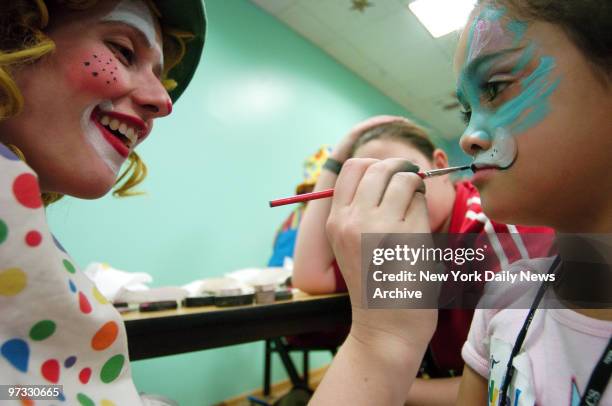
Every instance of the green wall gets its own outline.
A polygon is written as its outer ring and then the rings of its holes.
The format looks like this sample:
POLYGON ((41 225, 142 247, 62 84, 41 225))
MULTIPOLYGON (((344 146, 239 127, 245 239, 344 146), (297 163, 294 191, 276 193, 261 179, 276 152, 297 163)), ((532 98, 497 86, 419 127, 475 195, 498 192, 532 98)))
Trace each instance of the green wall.
MULTIPOLYGON (((410 115, 405 110, 278 21, 246 0, 207 0, 209 30, 202 63, 190 87, 178 102, 172 116, 156 123, 156 129, 139 151, 151 170, 141 189, 147 192, 146 196, 123 199, 108 197, 94 201, 64 200, 48 209, 52 230, 83 269, 90 261, 104 261, 119 269, 151 273, 155 285, 181 285, 200 278, 216 276, 244 267, 265 266, 275 230, 291 208, 268 209, 268 199, 291 194, 301 177, 301 162, 323 143, 336 143, 354 123, 376 114, 410 115)), ((263 342, 132 363, 133 373, 138 390, 162 394, 178 400, 183 405, 208 405, 261 386, 263 366, 263 342)), ((313 368, 329 361, 331 356, 323 354, 314 357, 313 368)), ((276 362, 274 380, 286 379, 276 362)))

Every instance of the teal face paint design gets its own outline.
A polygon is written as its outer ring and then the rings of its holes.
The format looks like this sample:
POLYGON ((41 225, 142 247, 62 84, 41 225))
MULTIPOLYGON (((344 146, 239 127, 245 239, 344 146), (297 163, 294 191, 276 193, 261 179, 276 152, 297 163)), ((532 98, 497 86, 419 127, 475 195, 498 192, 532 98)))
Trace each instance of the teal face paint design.
POLYGON ((528 27, 527 23, 523 21, 513 20, 507 24, 507 29, 512 33, 514 37, 513 41, 513 45, 516 46, 521 42, 528 27))
POLYGON ((479 152, 475 157, 473 163, 477 166, 494 166, 504 169, 509 168, 514 163, 518 151, 515 136, 531 128, 541 122, 550 113, 550 98, 560 83, 560 79, 552 77, 555 64, 554 58, 545 56, 539 58, 536 54, 536 45, 532 42, 521 47, 528 25, 524 22, 511 19, 504 21, 505 9, 488 6, 473 20, 468 39, 465 66, 459 78, 458 98, 467 110, 471 111, 469 124, 463 135, 481 138, 491 144, 489 149, 479 152), (516 97, 495 108, 487 104, 497 96, 499 83, 513 86, 520 85, 521 91, 516 97), (538 66, 526 77, 519 80, 518 76, 537 58, 538 66), (490 89, 494 95, 489 94, 490 89))

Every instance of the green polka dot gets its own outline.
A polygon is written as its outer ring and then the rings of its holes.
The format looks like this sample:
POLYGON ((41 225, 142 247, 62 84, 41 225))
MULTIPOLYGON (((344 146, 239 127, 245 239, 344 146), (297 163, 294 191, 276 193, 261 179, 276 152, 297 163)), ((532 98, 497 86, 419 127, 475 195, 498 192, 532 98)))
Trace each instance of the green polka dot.
POLYGON ((63 264, 66 270, 70 273, 74 274, 76 271, 74 267, 71 262, 67 260, 63 260, 63 264))
POLYGON ((37 323, 31 328, 30 333, 30 337, 32 340, 39 341, 46 339, 54 333, 56 328, 56 324, 50 320, 42 320, 37 323))
POLYGON ((105 383, 109 383, 113 381, 117 378, 120 373, 124 363, 125 359, 124 355, 119 354, 110 358, 103 366, 100 373, 100 377, 101 381, 105 383))
POLYGON ((4 221, 0 220, 0 244, 4 242, 8 234, 8 227, 4 221))
POLYGON ((77 395, 77 399, 79 402, 81 406, 95 406, 95 403, 89 397, 82 393, 78 393, 77 395))

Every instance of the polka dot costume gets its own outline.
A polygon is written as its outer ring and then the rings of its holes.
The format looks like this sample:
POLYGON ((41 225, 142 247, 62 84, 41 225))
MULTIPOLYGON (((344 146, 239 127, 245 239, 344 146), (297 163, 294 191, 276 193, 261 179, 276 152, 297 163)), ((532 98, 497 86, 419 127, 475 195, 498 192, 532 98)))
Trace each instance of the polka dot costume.
MULTIPOLYGON (((23 399, 12 403, 16 405, 88 405, 113 406, 142 404, 130 375, 125 328, 120 316, 79 269, 48 229, 36 174, 0 142, 0 383, 5 384, 63 384, 63 393, 55 400, 39 400, 23 399)), ((2 401, 3 406, 12 402, 2 401)))

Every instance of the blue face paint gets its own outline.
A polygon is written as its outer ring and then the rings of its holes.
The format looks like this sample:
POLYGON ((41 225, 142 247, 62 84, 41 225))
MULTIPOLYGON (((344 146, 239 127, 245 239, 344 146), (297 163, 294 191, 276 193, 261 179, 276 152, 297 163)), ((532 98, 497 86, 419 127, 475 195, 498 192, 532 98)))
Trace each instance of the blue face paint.
MULTIPOLYGON (((477 154, 474 159, 474 164, 482 166, 510 167, 516 159, 517 149, 515 136, 533 127, 542 121, 550 113, 550 97, 558 87, 561 80, 552 78, 555 62, 552 57, 536 57, 536 46, 531 42, 522 49, 518 49, 527 29, 527 23, 511 19, 503 29, 501 25, 506 9, 487 6, 474 20, 470 29, 467 46, 466 66, 461 73, 459 79, 460 86, 457 93, 459 99, 466 109, 472 110, 469 124, 464 134, 479 138, 490 143, 490 148, 477 154), (496 66, 505 61, 512 61, 513 55, 517 59, 511 69, 500 69, 499 75, 507 77, 508 72, 516 76, 537 58, 538 65, 529 75, 519 81, 521 93, 496 108, 487 105, 497 97, 496 86, 506 81, 494 79, 496 66), (495 94, 487 94, 490 89, 495 94)), ((508 78, 507 82, 512 82, 515 87, 517 82, 508 78)))
POLYGON ((513 20, 507 23, 507 27, 508 31, 512 32, 514 37, 513 42, 513 46, 517 46, 521 42, 528 27, 527 23, 523 21, 513 20))

